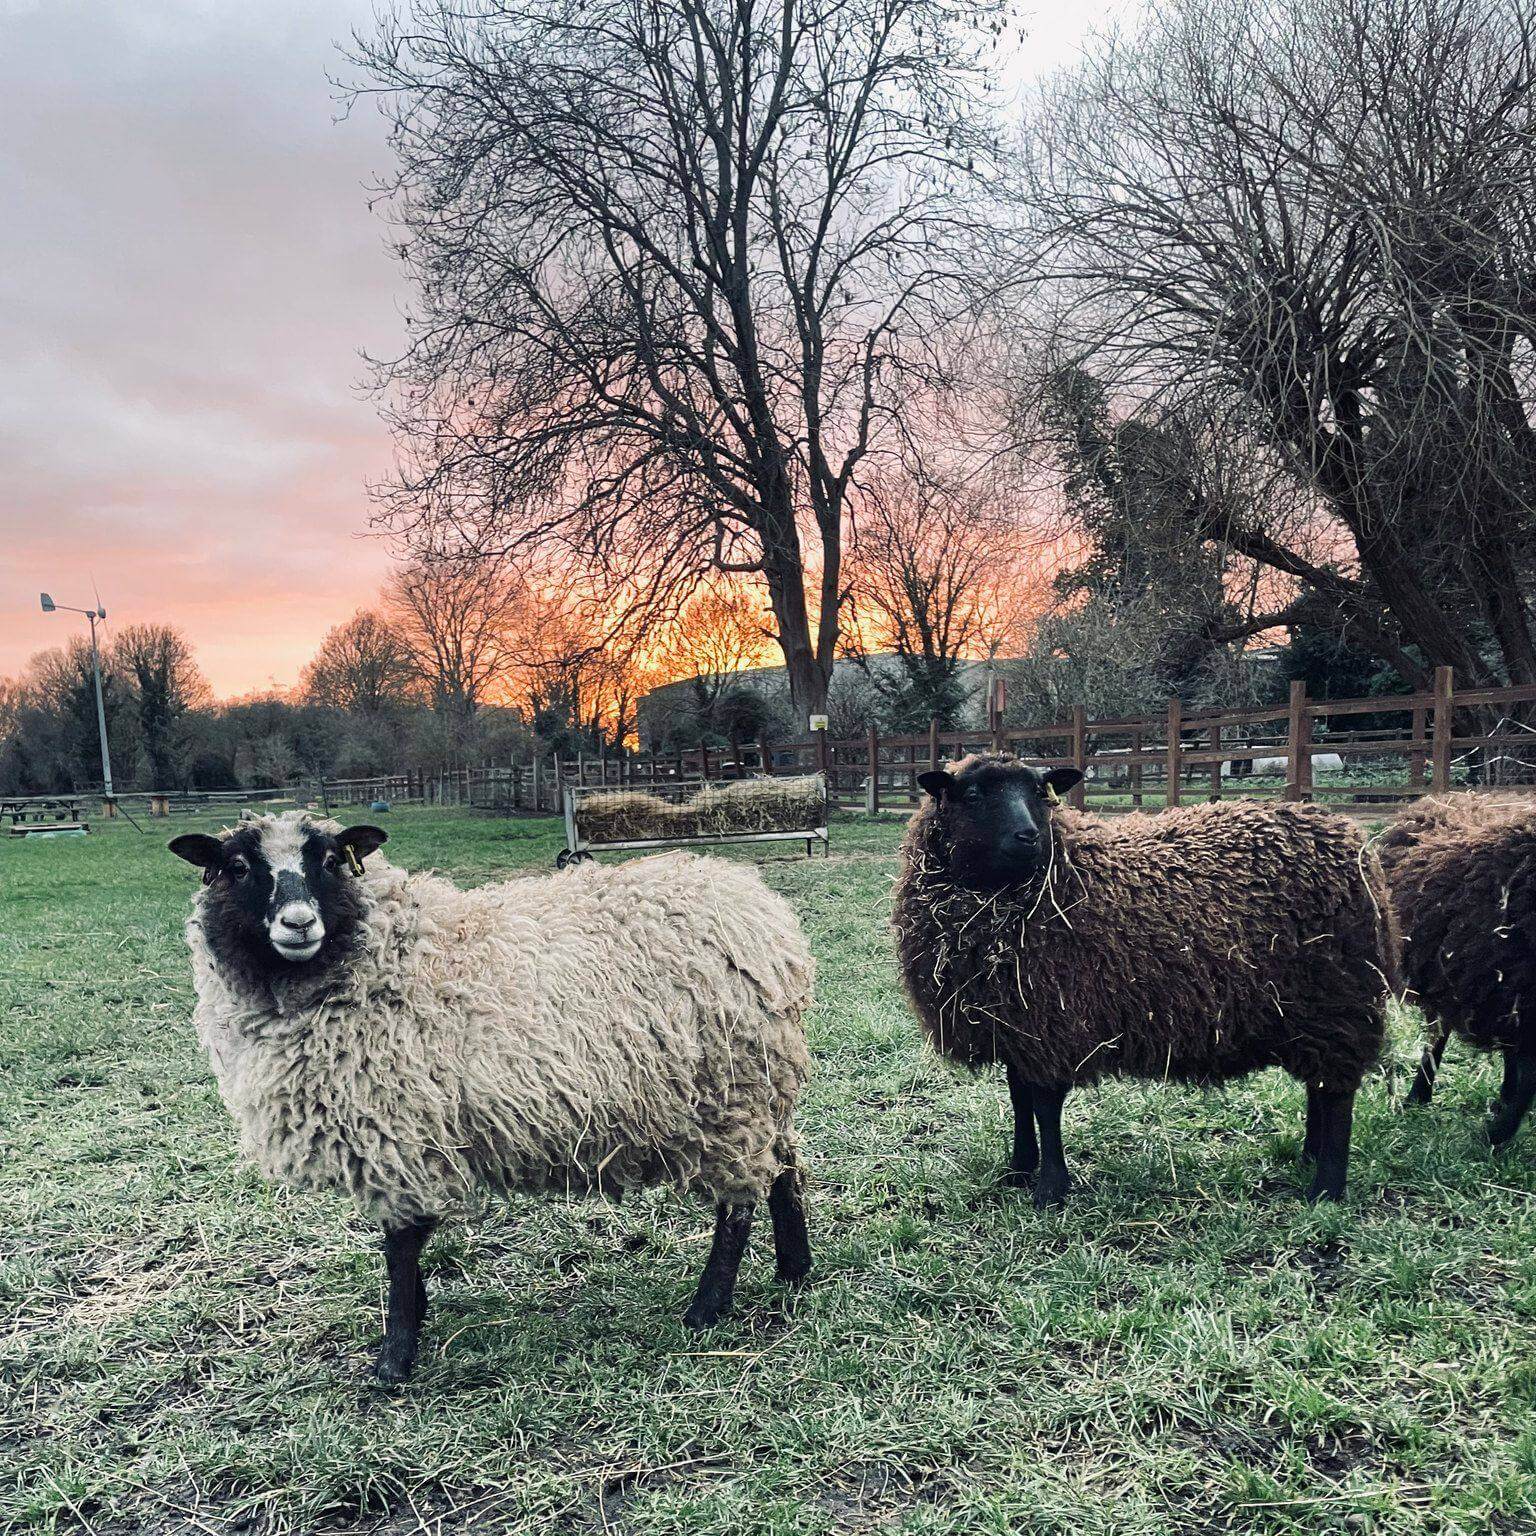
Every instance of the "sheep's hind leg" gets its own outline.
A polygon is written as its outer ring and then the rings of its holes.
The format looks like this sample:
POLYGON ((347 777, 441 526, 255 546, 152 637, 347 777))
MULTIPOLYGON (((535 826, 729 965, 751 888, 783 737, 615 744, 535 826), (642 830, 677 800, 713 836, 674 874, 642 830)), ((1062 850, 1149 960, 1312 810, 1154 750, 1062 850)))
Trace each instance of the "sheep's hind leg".
POLYGON ((1352 1124, 1354 1091, 1328 1092, 1309 1084, 1307 1089, 1309 1137, 1315 1132, 1316 1173, 1307 1198, 1312 1202, 1327 1199, 1336 1201, 1342 1199, 1346 1185, 1352 1124))
POLYGON ((1039 1166, 1039 1149, 1035 1131, 1033 1098, 1030 1086, 1016 1067, 1009 1063, 1006 1069, 1014 1120, 1012 1154, 1005 1182, 1016 1187, 1027 1186, 1039 1166))
POLYGON ((1505 1053, 1505 1077, 1497 1107, 1486 1128, 1490 1145, 1496 1148, 1505 1145, 1517 1132, 1536 1094, 1536 1055, 1508 1049, 1505 1053))
POLYGON ((389 1287, 386 1333, 374 1368, 379 1380, 394 1383, 408 1379, 414 1367, 421 1328, 427 1309, 427 1294, 419 1265, 420 1254, 436 1226, 434 1221, 423 1221, 396 1228, 384 1228, 384 1248, 389 1287))
POLYGON ((1062 1107, 1070 1087, 1032 1083, 1026 1085, 1032 1101, 1033 1111, 1039 1127, 1040 1145, 1039 1149, 1040 1163, 1034 1191, 1034 1204, 1039 1209, 1064 1203, 1071 1181, 1065 1159, 1060 1126, 1062 1107))
POLYGON ((686 1326, 696 1330, 711 1326, 729 1309, 740 1264, 748 1241, 755 1208, 752 1204, 738 1205, 719 1203, 717 1207, 716 1224, 711 1250, 694 1298, 683 1319, 686 1326))
POLYGON ((798 1284, 810 1273, 812 1262, 803 1199, 803 1189, 799 1171, 793 1167, 783 1169, 775 1179, 767 1198, 773 1227, 777 1279, 788 1284, 798 1284))
POLYGON ((1433 1089, 1448 1040, 1448 1035, 1442 1033, 1434 1042, 1425 1048, 1405 1102, 1414 1105, 1423 1105, 1431 1102, 1433 1089))

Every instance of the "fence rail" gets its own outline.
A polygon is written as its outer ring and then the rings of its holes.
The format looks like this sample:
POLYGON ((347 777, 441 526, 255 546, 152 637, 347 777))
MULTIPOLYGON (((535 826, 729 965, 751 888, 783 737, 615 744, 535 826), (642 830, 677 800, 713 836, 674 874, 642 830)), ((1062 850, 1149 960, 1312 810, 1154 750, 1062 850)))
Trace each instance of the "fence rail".
POLYGON ((872 812, 911 805, 919 799, 918 775, 974 750, 1008 750, 1044 766, 1075 766, 1087 775, 1070 799, 1108 811, 1161 808, 1200 798, 1268 796, 1379 812, 1394 802, 1455 788, 1536 788, 1536 685, 1456 691, 1451 668, 1441 667, 1430 692, 1346 700, 1309 699, 1304 684, 1294 683, 1286 704, 1259 709, 1186 712, 1176 696, 1155 716, 1094 721, 1077 705, 1065 721, 1008 728, 999 717, 980 728, 903 733, 868 732, 854 738, 831 738, 823 731, 799 738, 650 753, 543 754, 510 763, 303 783, 276 790, 141 791, 115 797, 128 811, 158 817, 184 813, 235 814, 240 807, 312 805, 329 812, 371 803, 460 805, 500 814, 558 813, 565 786, 642 787, 706 779, 822 772, 833 804, 872 812))

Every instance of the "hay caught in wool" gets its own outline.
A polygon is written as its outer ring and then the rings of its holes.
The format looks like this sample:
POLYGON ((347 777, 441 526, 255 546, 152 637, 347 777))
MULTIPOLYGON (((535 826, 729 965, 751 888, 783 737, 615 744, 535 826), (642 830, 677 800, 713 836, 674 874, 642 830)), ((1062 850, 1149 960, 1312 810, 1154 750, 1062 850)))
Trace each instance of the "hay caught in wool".
POLYGON ((626 841, 659 840, 806 831, 826 824, 826 794, 822 779, 815 775, 790 778, 745 780, 721 784, 704 784, 687 802, 672 802, 645 790, 603 792, 578 799, 576 809, 577 828, 583 841, 596 845, 626 841))

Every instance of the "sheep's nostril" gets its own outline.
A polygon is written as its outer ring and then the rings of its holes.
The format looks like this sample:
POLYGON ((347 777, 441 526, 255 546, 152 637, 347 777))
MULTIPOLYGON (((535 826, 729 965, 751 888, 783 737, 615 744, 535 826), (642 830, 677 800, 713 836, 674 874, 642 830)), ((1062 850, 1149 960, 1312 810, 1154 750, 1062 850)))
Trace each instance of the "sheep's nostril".
POLYGON ((1032 846, 1039 842, 1039 834, 1034 831, 1019 830, 1014 834, 1015 838, 1019 843, 1032 846))
POLYGON ((280 923, 286 928, 302 932, 313 926, 316 920, 313 915, 305 916, 296 916, 284 914, 280 916, 280 923))

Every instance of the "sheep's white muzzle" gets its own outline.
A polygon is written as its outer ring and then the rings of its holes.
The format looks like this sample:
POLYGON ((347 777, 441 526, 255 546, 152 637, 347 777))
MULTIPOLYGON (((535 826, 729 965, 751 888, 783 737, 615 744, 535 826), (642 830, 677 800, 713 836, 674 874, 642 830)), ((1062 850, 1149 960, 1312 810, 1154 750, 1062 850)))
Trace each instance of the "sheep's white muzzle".
POLYGON ((325 935, 324 925, 315 909, 306 902, 289 902, 284 905, 269 922, 269 936, 274 947, 284 959, 297 963, 313 958, 321 948, 325 935))

